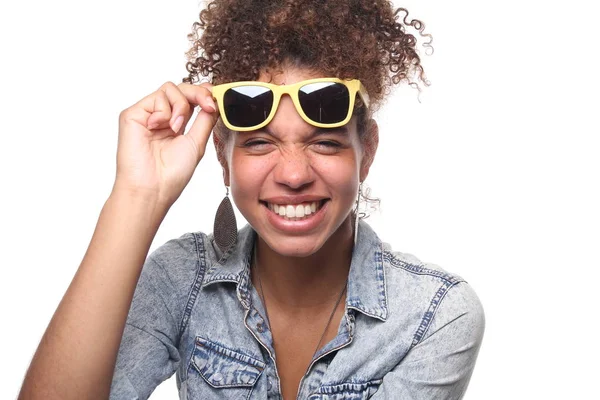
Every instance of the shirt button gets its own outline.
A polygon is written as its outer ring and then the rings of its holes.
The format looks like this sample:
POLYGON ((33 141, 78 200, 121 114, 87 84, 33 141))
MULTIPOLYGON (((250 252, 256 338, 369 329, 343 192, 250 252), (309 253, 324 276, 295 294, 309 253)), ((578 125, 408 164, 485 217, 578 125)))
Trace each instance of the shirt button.
POLYGON ((222 374, 217 372, 217 373, 214 374, 213 377, 212 377, 215 382, 219 382, 223 379, 223 375, 222 374))
POLYGON ((265 331, 265 327, 262 323, 258 323, 260 324, 257 324, 257 330, 259 333, 263 333, 265 331))

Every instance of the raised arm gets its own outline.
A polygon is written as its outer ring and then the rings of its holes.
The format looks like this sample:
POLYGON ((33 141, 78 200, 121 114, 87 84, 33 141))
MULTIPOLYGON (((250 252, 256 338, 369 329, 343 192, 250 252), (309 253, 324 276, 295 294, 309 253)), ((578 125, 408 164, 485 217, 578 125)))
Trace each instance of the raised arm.
POLYGON ((167 83, 150 95, 121 113, 119 124, 119 141, 117 155, 117 173, 113 189, 101 212, 96 228, 84 258, 45 332, 25 377, 18 399, 108 399, 119 346, 136 285, 151 243, 165 215, 184 189, 203 155, 208 138, 217 118, 216 108, 210 94, 210 85, 200 86, 167 83), (203 107, 186 135, 182 134, 191 117, 194 104, 203 107))

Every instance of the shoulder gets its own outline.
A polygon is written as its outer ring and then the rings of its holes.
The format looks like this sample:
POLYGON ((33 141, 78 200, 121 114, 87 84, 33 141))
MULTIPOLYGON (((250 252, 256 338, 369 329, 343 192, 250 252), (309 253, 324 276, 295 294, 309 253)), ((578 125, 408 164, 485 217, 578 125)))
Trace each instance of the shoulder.
POLYGON ((382 243, 381 247, 382 251, 382 260, 388 283, 392 288, 398 286, 416 286, 420 289, 425 292, 442 287, 448 289, 460 283, 465 281, 461 276, 447 271, 436 264, 424 262, 412 254, 393 250, 388 243, 382 243))
POLYGON ((159 246, 148 255, 145 261, 138 285, 140 284, 151 283, 158 291, 162 288, 170 292, 187 292, 190 286, 197 278, 198 274, 202 274, 206 260, 206 243, 209 243, 208 236, 201 232, 188 232, 177 237, 170 239, 159 246))
POLYGON ((424 262, 412 254, 392 250, 390 244, 382 243, 382 259, 386 276, 386 283, 391 312, 395 309, 406 311, 407 304, 412 304, 412 311, 419 317, 418 326, 413 339, 413 346, 426 339, 438 330, 451 324, 453 328, 481 339, 485 324, 485 319, 483 307, 477 295, 471 286, 463 277, 447 271, 436 264, 424 262))
POLYGON ((188 232, 176 238, 173 238, 162 244, 149 254, 149 258, 158 263, 169 263, 175 261, 185 261, 190 258, 198 258, 204 251, 206 236, 203 232, 188 232))
POLYGON ((233 262, 238 258, 243 258, 248 252, 248 244, 252 242, 252 230, 247 226, 238 231, 238 239, 235 245, 225 253, 221 252, 214 242, 214 235, 199 231, 185 233, 164 243, 151 252, 147 258, 142 273, 156 276, 178 288, 189 287, 190 284, 202 282, 205 276, 215 269, 217 265, 226 261, 233 262))
POLYGON ((443 281, 453 285, 465 279, 456 274, 450 273, 445 270, 436 264, 424 262, 412 254, 392 250, 391 246, 386 243, 382 243, 382 258, 387 267, 395 274, 406 276, 421 277, 421 279, 434 282, 443 281))

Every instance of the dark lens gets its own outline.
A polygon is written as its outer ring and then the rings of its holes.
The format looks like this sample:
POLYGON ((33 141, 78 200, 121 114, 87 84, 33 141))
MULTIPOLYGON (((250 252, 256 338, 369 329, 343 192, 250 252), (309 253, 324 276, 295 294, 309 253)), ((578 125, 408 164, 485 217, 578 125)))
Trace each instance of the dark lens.
POLYGON ((299 92, 299 99, 301 106, 308 118, 319 123, 328 124, 340 122, 344 120, 349 113, 350 95, 346 86, 342 84, 333 82, 321 82, 308 84, 302 87, 299 92))
POLYGON ((247 85, 245 86, 235 87, 230 89, 225 92, 223 101, 225 113, 230 124, 239 127, 249 127, 258 125, 266 120, 271 111, 273 103, 273 93, 270 89, 260 86, 247 85))

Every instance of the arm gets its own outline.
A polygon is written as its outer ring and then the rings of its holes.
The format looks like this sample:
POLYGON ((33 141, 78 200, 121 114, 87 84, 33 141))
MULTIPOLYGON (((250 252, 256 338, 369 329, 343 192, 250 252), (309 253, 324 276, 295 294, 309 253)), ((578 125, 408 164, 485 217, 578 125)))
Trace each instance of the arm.
POLYGON ((448 292, 436 313, 433 321, 424 339, 411 349, 403 360, 391 371, 384 376, 382 384, 372 399, 435 400, 461 399, 466 391, 475 363, 482 340, 485 323, 484 313, 478 298, 467 283, 459 283, 448 292))
POLYGON ((75 276, 57 309, 41 341, 26 375, 19 399, 71 399, 104 398, 108 396, 117 354, 127 315, 142 266, 156 232, 167 211, 164 207, 160 208, 152 198, 126 192, 114 191, 104 205, 89 247, 75 276))
POLYGON ((120 114, 116 178, 112 193, 103 208, 89 247, 73 280, 57 309, 43 337, 25 378, 19 399, 85 399, 108 398, 120 342, 138 278, 151 243, 168 210, 181 194, 203 156, 210 133, 217 119, 216 108, 210 94, 211 85, 174 84, 169 82, 120 114), (193 105, 200 105, 201 109, 186 135, 183 134, 193 113, 193 105))

